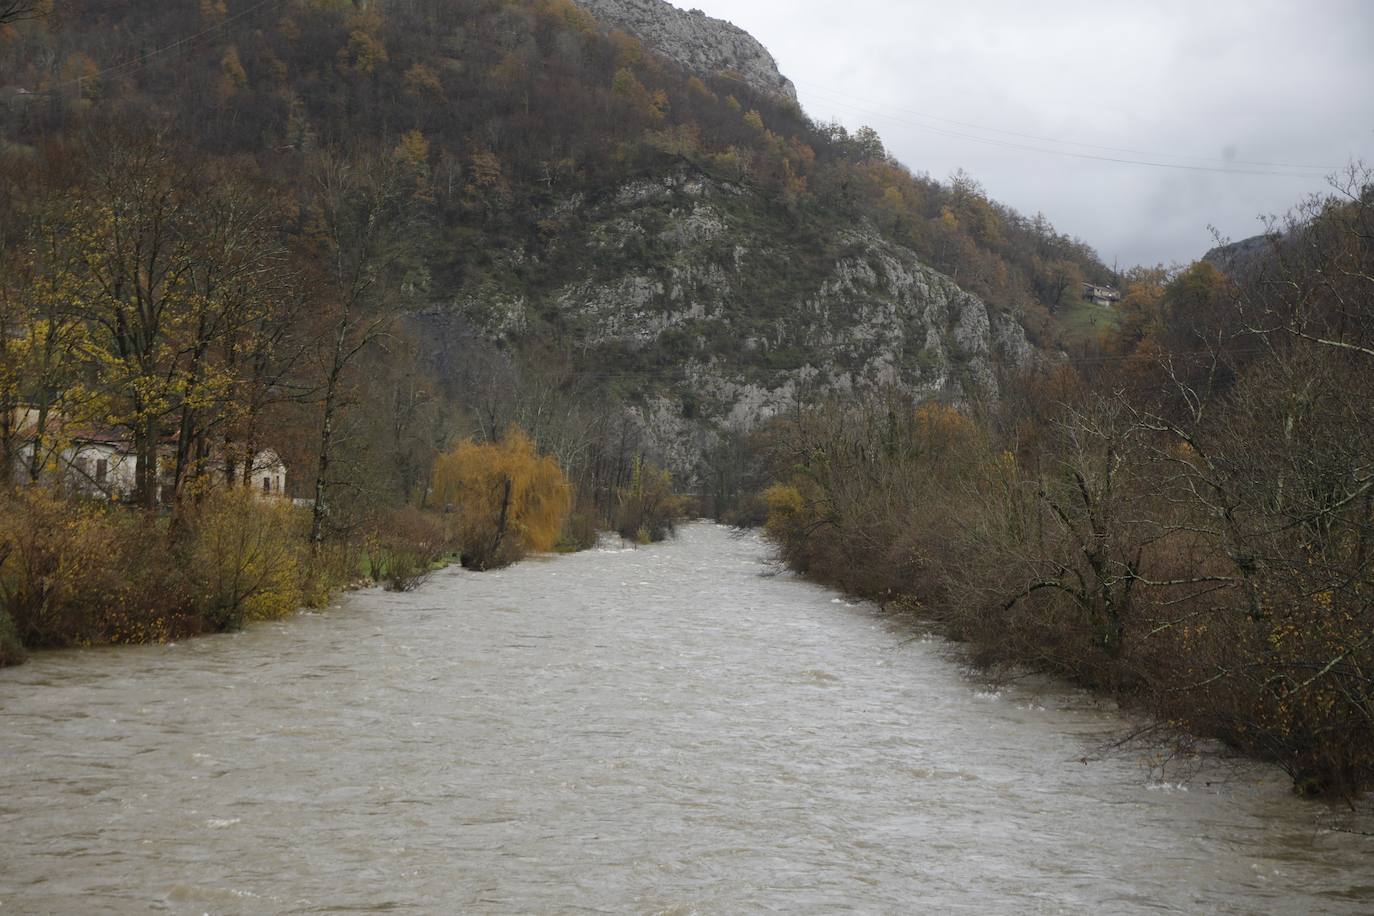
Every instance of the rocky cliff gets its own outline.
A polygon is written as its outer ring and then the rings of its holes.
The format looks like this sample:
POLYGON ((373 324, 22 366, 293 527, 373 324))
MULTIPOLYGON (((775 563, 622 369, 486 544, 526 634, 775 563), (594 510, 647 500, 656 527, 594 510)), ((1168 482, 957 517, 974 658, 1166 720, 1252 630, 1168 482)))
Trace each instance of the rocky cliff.
POLYGON ((576 341, 587 366, 621 386, 657 451, 678 473, 688 475, 712 439, 723 431, 747 429, 798 404, 818 402, 827 394, 892 386, 910 393, 959 401, 998 394, 998 369, 1023 366, 1033 351, 1015 315, 996 311, 867 226, 799 226, 783 207, 742 186, 684 169, 676 174, 634 181, 599 200, 568 199, 550 216, 576 221, 577 229, 558 240, 535 263, 522 262, 521 273, 544 275, 545 283, 483 289, 460 308, 466 315, 484 315, 486 334, 516 338, 526 334, 576 341))
POLYGON ((707 16, 699 10, 684 11, 663 0, 574 0, 604 24, 636 36, 654 51, 692 71, 705 74, 734 73, 759 91, 795 99, 795 89, 791 81, 781 74, 773 57, 761 43, 748 33, 729 22, 707 16))

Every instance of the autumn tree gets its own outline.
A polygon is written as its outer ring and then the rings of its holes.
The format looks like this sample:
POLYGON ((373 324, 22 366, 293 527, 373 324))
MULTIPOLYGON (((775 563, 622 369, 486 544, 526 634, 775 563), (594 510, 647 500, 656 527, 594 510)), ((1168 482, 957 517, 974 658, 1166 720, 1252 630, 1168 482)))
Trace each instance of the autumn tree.
POLYGON ((1080 298, 1085 280, 1081 267, 1073 261, 1061 258, 1049 262, 1037 261, 1035 265, 1035 278, 1036 288, 1042 300, 1052 313, 1057 311, 1069 297, 1080 298))
POLYGON ((314 163, 314 192, 310 207, 308 248, 318 259, 320 272, 315 278, 321 292, 323 319, 316 356, 320 418, 314 501, 310 538, 316 547, 323 542, 336 488, 342 482, 335 471, 336 439, 348 400, 348 375, 358 358, 388 334, 404 302, 402 287, 406 264, 405 228, 409 215, 399 158, 389 155, 361 156, 352 161, 328 152, 314 163))
POLYGON ((464 565, 481 570, 507 565, 530 551, 549 551, 555 546, 572 501, 572 488, 553 458, 538 455, 532 442, 517 427, 512 427, 500 442, 478 444, 468 439, 437 460, 433 474, 433 501, 458 517, 464 565))
POLYGON ((184 230, 192 214, 184 188, 184 163, 159 141, 114 141, 96 152, 93 179, 78 205, 86 245, 85 266, 96 288, 86 315, 95 332, 95 373, 109 400, 108 418, 131 431, 136 459, 136 501, 151 512, 159 500, 158 451, 168 419, 176 409, 177 383, 184 339, 194 324, 191 279, 192 241, 184 230))
POLYGON ((616 519, 616 529, 624 539, 641 544, 662 541, 674 532, 677 521, 685 514, 685 502, 674 491, 673 480, 670 472, 638 458, 634 462, 630 479, 625 487, 619 489, 616 519))
POLYGON ((89 331, 83 322, 83 313, 93 291, 81 266, 80 228, 70 217, 70 197, 42 189, 28 197, 23 208, 27 221, 22 238, 23 248, 6 258, 10 276, 0 278, 0 404, 5 414, 0 459, 5 462, 4 474, 10 478, 22 457, 27 481, 38 483, 67 442, 63 421, 92 420, 90 392, 83 389, 80 365, 89 344, 89 331))

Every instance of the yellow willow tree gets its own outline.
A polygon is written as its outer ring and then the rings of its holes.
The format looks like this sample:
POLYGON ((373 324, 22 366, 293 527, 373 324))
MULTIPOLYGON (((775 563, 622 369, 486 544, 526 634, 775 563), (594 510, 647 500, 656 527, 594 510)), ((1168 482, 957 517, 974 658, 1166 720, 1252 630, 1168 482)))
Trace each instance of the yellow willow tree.
POLYGON ((457 517, 464 566, 481 570, 498 568, 519 560, 527 551, 550 551, 555 545, 572 504, 572 487, 553 457, 540 456, 526 434, 513 426, 501 442, 479 444, 467 439, 436 461, 433 477, 433 500, 457 517))

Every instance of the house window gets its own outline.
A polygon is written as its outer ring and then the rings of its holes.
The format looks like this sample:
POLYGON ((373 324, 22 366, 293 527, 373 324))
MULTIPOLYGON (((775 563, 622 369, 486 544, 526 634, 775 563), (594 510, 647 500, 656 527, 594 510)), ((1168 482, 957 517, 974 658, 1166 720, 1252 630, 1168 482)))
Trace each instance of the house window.
POLYGON ((271 477, 264 477, 262 481, 263 485, 263 489, 264 493, 270 494, 272 492, 271 481, 271 477))
POLYGON ((95 469, 95 480, 98 486, 104 487, 107 483, 108 471, 108 460, 104 458, 100 458, 96 460, 95 469))

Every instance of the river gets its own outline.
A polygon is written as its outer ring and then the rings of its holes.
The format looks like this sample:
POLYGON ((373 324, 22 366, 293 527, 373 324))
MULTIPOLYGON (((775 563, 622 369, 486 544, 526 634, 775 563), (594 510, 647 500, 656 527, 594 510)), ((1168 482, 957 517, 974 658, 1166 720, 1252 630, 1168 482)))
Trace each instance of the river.
POLYGON ((333 608, 235 634, 165 646, 42 654, 0 678, 0 913, 172 912, 1084 913, 1374 913, 1374 840, 1328 828, 1339 812, 1292 798, 1281 775, 1266 766, 1206 764, 1189 778, 1148 768, 1133 753, 1098 757, 1095 749, 1130 727, 1121 716, 1078 692, 1041 685, 993 689, 963 675, 947 644, 773 569, 759 539, 698 523, 669 545, 536 560, 486 576, 446 570, 415 594, 354 593, 333 608))

